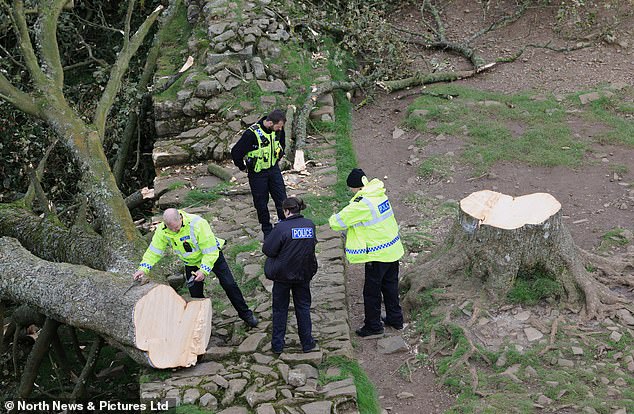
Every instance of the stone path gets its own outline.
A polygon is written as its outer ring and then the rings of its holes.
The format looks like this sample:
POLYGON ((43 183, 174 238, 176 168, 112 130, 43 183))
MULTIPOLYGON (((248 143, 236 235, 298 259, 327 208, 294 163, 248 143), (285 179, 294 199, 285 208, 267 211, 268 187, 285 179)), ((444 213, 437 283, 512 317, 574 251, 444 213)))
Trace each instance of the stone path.
MULTIPOLYGON (((166 380, 164 373, 149 373, 143 377, 140 387, 142 401, 167 400, 171 406, 191 404, 223 414, 249 413, 266 414, 282 413, 297 414, 357 413, 356 388, 352 378, 323 362, 334 356, 353 357, 346 298, 342 238, 324 225, 317 227, 319 269, 311 284, 313 302, 311 311, 314 335, 319 342, 319 351, 305 354, 301 352, 294 313, 290 309, 285 352, 278 357, 271 352, 271 297, 272 283, 263 276, 264 256, 261 252, 261 234, 250 194, 222 198, 211 205, 190 208, 186 210, 208 217, 216 235, 228 240, 224 251, 228 261, 237 263, 242 270, 235 273, 247 301, 261 321, 257 328, 248 329, 238 317, 215 278, 206 288, 214 306, 212 336, 206 354, 196 366, 171 372, 166 380)), ((330 186, 336 182, 335 147, 323 137, 310 139, 311 154, 318 154, 319 163, 310 163, 306 173, 284 173, 289 195, 316 194, 331 194, 330 186)), ((180 201, 187 191, 215 185, 215 180, 205 179, 202 166, 168 168, 169 176, 165 174, 157 179, 156 187, 179 181, 187 184, 173 190, 178 196, 167 194, 161 204, 163 208, 180 201)), ((246 175, 234 169, 237 182, 232 188, 248 188, 246 175)), ((272 201, 269 208, 274 211, 272 201)))

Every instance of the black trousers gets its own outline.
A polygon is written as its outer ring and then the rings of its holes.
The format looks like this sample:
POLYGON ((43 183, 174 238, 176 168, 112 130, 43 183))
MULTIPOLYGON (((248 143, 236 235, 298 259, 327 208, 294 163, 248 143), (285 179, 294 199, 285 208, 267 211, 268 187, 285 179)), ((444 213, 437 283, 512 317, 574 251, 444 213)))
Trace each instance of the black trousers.
POLYGON ((385 305, 386 313, 386 322, 396 326, 403 324, 403 315, 399 300, 398 284, 399 262, 378 262, 374 261, 365 263, 365 281, 363 291, 365 319, 364 324, 366 328, 375 331, 382 329, 381 314, 381 304, 382 298, 385 305))
POLYGON ((249 171, 248 175, 249 183, 252 195, 254 206, 257 212, 258 219, 265 237, 269 234, 273 228, 270 222, 270 214, 268 209, 269 193, 273 199, 279 220, 284 219, 282 206, 282 202, 287 198, 285 185, 283 179, 279 166, 276 164, 270 168, 257 173, 249 171))
MULTIPOLYGON (((246 303, 241 291, 234 278, 222 252, 220 254, 213 267, 212 271, 218 279, 221 286, 224 290, 231 303, 238 313, 239 317, 244 320, 248 319, 252 316, 252 312, 246 303)), ((204 281, 195 281, 189 289, 190 294, 192 298, 204 298, 204 281)), ((185 266, 185 278, 186 282, 192 276, 192 272, 196 272, 200 268, 195 266, 185 266)))
POLYGON ((294 307, 298 325, 298 333, 303 351, 309 350, 315 347, 315 341, 312 335, 312 325, 310 316, 311 294, 309 286, 310 282, 288 283, 284 282, 274 281, 272 293, 272 305, 273 311, 272 318, 273 328, 271 345, 274 352, 280 352, 284 349, 290 296, 292 292, 294 307))

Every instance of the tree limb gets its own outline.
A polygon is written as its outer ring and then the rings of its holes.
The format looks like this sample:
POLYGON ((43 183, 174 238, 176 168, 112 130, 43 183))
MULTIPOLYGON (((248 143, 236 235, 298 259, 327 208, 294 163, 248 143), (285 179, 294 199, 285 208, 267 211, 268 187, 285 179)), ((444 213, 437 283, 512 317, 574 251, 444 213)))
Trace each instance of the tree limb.
POLYGON ((115 63, 113 64, 109 79, 95 112, 94 117, 94 124, 102 144, 105 136, 105 125, 108 114, 119 90, 121 86, 122 79, 127 70, 130 60, 137 51, 154 22, 163 10, 163 6, 159 5, 147 18, 130 40, 130 41, 120 52, 115 63))
MULTIPOLYGON (((122 182, 126 164, 131 144, 138 128, 139 113, 143 107, 148 92, 147 90, 155 71, 162 43, 163 36, 161 34, 164 29, 168 27, 176 14, 176 6, 179 2, 174 2, 173 9, 168 10, 167 16, 164 21, 160 22, 160 30, 155 34, 153 43, 147 55, 144 67, 143 72, 137 84, 137 94, 143 96, 137 100, 136 106, 136 110, 131 110, 128 119, 123 135, 120 141, 118 150, 115 162, 113 166, 113 173, 118 186, 122 182)), ((125 32, 129 34, 129 23, 125 32)), ((126 39, 130 36, 127 34, 126 39)))
POLYGON ((0 72, 0 98, 10 103, 18 109, 37 118, 43 118, 43 113, 40 108, 40 101, 32 96, 18 89, 0 72))
POLYGON ((450 82, 471 77, 481 72, 489 69, 495 66, 498 63, 494 62, 483 65, 474 70, 470 71, 443 72, 427 73, 418 73, 411 77, 405 78, 406 79, 379 82, 378 85, 387 91, 391 92, 409 87, 419 86, 421 85, 442 82, 450 82))
POLYGON ((97 336, 91 347, 87 361, 85 361, 84 367, 74 388, 70 397, 70 401, 76 401, 84 397, 86 385, 89 377, 92 376, 97 361, 104 342, 102 336, 97 336))
POLYGON ((59 51, 59 46, 57 40, 57 23, 62 9, 68 1, 66 0, 50 0, 45 4, 41 4, 39 8, 40 16, 37 23, 37 43, 39 51, 43 61, 43 67, 53 81, 54 88, 61 98, 64 79, 64 73, 59 51))
MULTIPOLYGON (((47 149, 44 154, 35 171, 35 178, 38 182, 42 180, 47 161, 50 154, 56 145, 59 140, 55 140, 47 149)), ((34 196, 36 191, 34 183, 31 183, 28 188, 23 200, 27 207, 31 208, 34 196)))
POLYGON ((24 9, 24 4, 22 0, 16 0, 11 10, 12 21, 17 38, 18 36, 19 45, 25 60, 25 63, 34 82, 40 88, 44 89, 47 83, 47 79, 39 65, 29 34, 24 9))
POLYGON ((17 394, 19 398, 24 399, 28 398, 32 391, 34 382, 36 378, 41 363, 48 350, 50 344, 56 332, 60 322, 48 317, 27 359, 24 372, 21 378, 17 394))

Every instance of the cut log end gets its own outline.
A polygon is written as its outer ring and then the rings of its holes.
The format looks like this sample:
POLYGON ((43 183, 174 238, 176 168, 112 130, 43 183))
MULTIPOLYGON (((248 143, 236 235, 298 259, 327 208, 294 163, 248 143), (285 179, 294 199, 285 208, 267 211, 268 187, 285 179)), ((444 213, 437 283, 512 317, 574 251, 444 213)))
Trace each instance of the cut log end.
POLYGON ((509 230, 516 229, 528 224, 534 225, 542 223, 561 210, 561 205, 552 195, 545 193, 536 193, 519 197, 515 197, 488 190, 484 190, 473 193, 461 200, 460 207, 463 212, 476 219, 482 224, 509 230))
POLYGON ((196 364, 198 355, 204 354, 210 339, 212 312, 210 299, 195 300, 187 302, 168 286, 158 285, 136 302, 134 309, 134 317, 136 341, 136 347, 146 352, 150 364, 156 368, 186 367, 196 364))

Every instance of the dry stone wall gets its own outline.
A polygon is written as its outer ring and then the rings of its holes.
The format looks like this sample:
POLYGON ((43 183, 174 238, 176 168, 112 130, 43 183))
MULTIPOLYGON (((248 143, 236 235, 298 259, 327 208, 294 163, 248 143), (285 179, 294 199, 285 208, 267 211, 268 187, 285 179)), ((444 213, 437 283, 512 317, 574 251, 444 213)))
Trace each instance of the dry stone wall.
MULTIPOLYGON (((171 99, 159 95, 154 102, 155 129, 157 136, 153 152, 153 160, 157 168, 194 161, 211 160, 219 161, 229 158, 230 150, 246 127, 256 122, 266 113, 275 108, 284 108, 296 98, 289 95, 287 86, 289 74, 283 64, 277 64, 273 61, 280 57, 282 43, 289 40, 290 36, 285 18, 276 10, 270 0, 239 1, 221 0, 188 0, 187 5, 187 19, 194 28, 189 42, 189 51, 192 56, 198 56, 194 65, 183 75, 185 79, 171 99), (257 88, 262 94, 256 103, 241 98, 247 88, 257 88), (205 40, 199 37, 201 33, 207 34, 205 40)), ((315 116, 319 119, 334 119, 333 108, 331 104, 317 110, 315 116)), ((333 100, 326 97, 321 101, 326 104, 333 100)), ((159 85, 164 79, 157 79, 155 83, 159 85)))

